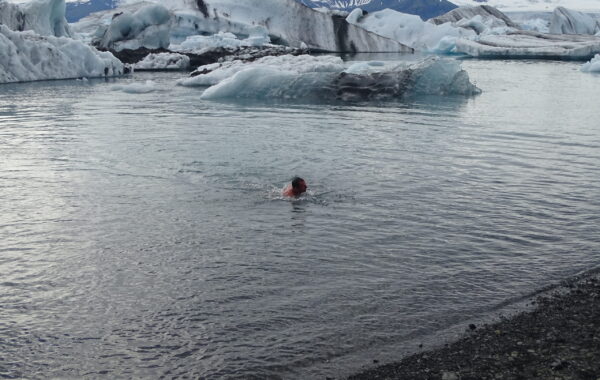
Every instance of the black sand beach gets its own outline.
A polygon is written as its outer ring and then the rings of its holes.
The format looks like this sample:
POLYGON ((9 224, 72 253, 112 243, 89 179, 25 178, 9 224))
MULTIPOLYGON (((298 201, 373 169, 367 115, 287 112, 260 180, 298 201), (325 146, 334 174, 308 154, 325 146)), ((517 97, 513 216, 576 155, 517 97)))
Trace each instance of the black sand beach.
POLYGON ((596 275, 570 280, 553 292, 539 297, 533 301, 534 309, 503 319, 496 323, 482 326, 465 326, 469 332, 460 340, 437 349, 412 355, 396 363, 385 365, 351 376, 350 380, 385 379, 431 379, 454 380, 503 379, 571 379, 600 380, 600 278, 596 275))

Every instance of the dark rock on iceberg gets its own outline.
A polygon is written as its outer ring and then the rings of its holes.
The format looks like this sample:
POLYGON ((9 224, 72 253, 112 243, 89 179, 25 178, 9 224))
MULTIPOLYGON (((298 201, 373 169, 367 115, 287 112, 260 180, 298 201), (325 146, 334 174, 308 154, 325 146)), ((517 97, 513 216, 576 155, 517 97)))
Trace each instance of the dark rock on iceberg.
POLYGON ((387 98, 402 98, 413 85, 414 80, 412 70, 408 69, 401 71, 375 73, 371 74, 351 74, 343 72, 339 74, 333 83, 336 98, 345 101, 350 101, 369 100, 387 98))

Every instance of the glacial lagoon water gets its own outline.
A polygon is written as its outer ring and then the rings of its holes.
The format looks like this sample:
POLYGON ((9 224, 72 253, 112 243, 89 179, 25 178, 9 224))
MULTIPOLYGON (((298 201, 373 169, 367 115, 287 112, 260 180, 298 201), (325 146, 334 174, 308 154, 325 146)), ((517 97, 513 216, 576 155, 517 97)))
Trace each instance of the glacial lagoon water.
POLYGON ((475 97, 426 97, 397 102, 321 104, 199 101, 200 89, 174 86, 181 73, 140 73, 119 80, 61 81, 0 86, 0 377, 53 378, 319 378, 344 376, 379 360, 385 361, 417 349, 419 342, 435 342, 450 328, 464 329, 466 321, 497 311, 541 288, 600 265, 600 76, 580 73, 579 63, 540 61, 465 61, 462 65, 484 93, 475 97), (307 178, 310 193, 298 200, 281 199, 279 191, 294 174, 307 178), (158 92, 130 94, 112 89, 115 84, 155 80, 158 92))

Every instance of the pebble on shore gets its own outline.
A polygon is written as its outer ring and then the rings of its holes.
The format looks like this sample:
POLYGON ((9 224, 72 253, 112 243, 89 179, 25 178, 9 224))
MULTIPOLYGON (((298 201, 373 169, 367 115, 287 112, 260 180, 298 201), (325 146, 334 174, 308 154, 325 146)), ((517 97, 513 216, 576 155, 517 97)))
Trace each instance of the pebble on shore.
POLYGON ((440 380, 529 379, 600 380, 600 281, 596 275, 574 281, 568 284, 566 293, 558 291, 548 296, 541 296, 536 301, 536 308, 509 318, 505 318, 494 324, 481 326, 468 325, 468 335, 454 343, 432 351, 419 353, 405 358, 399 362, 376 367, 350 377, 351 380, 397 379, 408 380, 430 379, 440 380))

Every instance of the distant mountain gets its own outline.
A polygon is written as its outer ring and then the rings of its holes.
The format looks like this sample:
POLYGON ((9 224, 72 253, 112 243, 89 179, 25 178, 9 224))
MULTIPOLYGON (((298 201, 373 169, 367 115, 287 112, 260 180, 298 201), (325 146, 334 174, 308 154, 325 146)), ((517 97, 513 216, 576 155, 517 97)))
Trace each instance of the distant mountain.
POLYGON ((324 7, 336 10, 350 11, 356 8, 360 8, 369 12, 373 12, 388 8, 404 13, 419 15, 424 20, 444 14, 456 8, 456 5, 446 0, 296 0, 310 7, 324 7))
POLYGON ((94 12, 117 8, 119 0, 81 0, 83 1, 67 2, 66 5, 66 18, 69 23, 76 22, 94 12))

